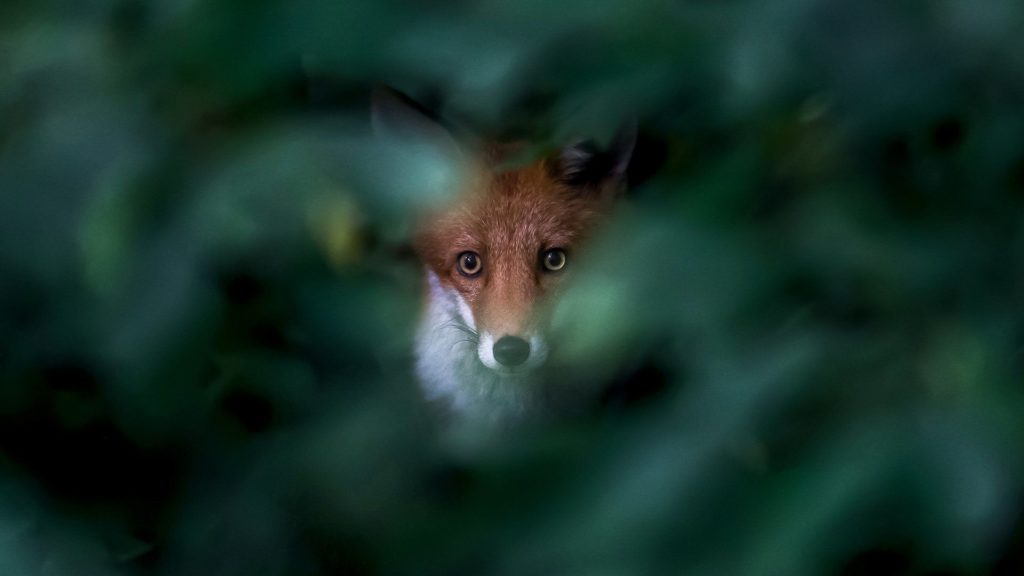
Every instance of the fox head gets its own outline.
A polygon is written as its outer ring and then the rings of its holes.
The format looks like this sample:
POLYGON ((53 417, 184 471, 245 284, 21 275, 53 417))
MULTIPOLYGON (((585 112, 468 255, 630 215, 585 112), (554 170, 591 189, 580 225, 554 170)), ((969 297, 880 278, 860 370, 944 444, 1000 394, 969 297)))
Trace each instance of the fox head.
MULTIPOLYGON (((527 163, 511 164, 517 145, 496 143, 480 144, 463 154, 471 158, 469 174, 453 201, 427 214, 418 228, 413 245, 425 268, 428 287, 426 313, 418 336, 417 365, 420 378, 430 395, 448 397, 457 408, 488 402, 497 396, 525 403, 536 374, 542 368, 552 349, 547 334, 550 306, 572 270, 583 244, 609 210, 622 188, 635 137, 634 129, 621 130, 607 151, 589 142, 581 142, 527 163)), ((393 92, 379 92, 374 99, 374 121, 378 128, 396 133, 443 140, 464 150, 452 137, 405 98, 393 92)))

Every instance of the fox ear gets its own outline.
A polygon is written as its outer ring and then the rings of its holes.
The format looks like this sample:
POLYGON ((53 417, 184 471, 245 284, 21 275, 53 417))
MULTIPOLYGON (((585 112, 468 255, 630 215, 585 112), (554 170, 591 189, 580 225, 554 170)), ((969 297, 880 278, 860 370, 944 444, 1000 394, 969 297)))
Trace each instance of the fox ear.
POLYGON ((419 140, 444 145, 451 145, 456 148, 454 139, 450 132, 444 127, 422 106, 404 94, 388 87, 380 86, 374 89, 372 96, 371 119, 374 132, 379 136, 400 140, 413 141, 419 140))
POLYGON ((635 145, 637 128, 635 121, 629 121, 620 128, 607 149, 603 150, 592 140, 582 140, 561 150, 557 163, 557 177, 567 185, 584 187, 617 188, 623 185, 635 145))

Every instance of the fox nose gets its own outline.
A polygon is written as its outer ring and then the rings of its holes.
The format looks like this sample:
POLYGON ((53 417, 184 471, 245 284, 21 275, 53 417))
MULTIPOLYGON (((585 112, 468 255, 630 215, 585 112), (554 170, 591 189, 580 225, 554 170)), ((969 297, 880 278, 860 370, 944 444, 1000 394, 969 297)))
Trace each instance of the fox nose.
POLYGON ((493 354, 495 359, 501 364, 508 367, 517 366, 526 361, 530 353, 530 346, 528 342, 520 338, 513 336, 504 336, 497 341, 493 347, 493 354))

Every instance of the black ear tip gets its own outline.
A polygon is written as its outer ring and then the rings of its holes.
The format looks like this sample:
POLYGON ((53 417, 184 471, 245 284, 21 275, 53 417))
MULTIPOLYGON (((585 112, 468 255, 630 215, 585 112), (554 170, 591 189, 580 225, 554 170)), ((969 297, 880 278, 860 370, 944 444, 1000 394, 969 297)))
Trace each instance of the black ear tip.
POLYGON ((636 145, 638 137, 638 123, 636 119, 632 117, 623 122, 613 139, 610 149, 610 153, 614 158, 614 172, 620 175, 626 172, 632 158, 636 145))
POLYGON ((371 94, 371 107, 374 117, 378 118, 382 118, 388 115, 400 114, 409 111, 414 111, 419 113, 423 113, 422 107, 410 97, 395 89, 385 85, 378 85, 373 88, 371 94))
POLYGON ((371 92, 371 124, 375 133, 387 137, 410 138, 432 138, 437 141, 444 141, 452 138, 437 117, 426 107, 404 93, 386 85, 376 85, 371 92))
POLYGON ((393 89, 384 85, 376 85, 371 89, 370 99, 371 105, 373 109, 377 109, 397 99, 397 92, 393 89))
POLYGON ((557 176, 563 182, 572 186, 580 186, 600 180, 603 176, 603 163, 601 159, 603 153, 594 140, 580 140, 562 149, 557 159, 557 176))
POLYGON ((563 163, 568 167, 579 167, 578 165, 586 163, 592 160, 602 152, 600 147, 594 140, 588 139, 580 140, 562 149, 560 156, 563 163))
POLYGON ((375 106, 380 105, 388 106, 393 105, 398 105, 418 107, 418 105, 407 95, 389 86, 383 84, 374 86, 371 92, 371 101, 375 106))
POLYGON ((602 148, 594 140, 581 140, 561 150, 558 160, 558 177, 566 184, 577 186, 601 184, 624 177, 630 163, 636 143, 638 129, 636 120, 629 120, 620 127, 607 148, 602 148))
POLYGON ((383 85, 377 85, 372 89, 371 94, 370 108, 372 125, 375 131, 380 132, 386 129, 390 118, 402 105, 402 100, 398 92, 391 88, 383 85))
POLYGON ((377 84, 372 87, 371 92, 372 100, 377 101, 383 98, 395 93, 394 89, 386 85, 382 84, 377 84))

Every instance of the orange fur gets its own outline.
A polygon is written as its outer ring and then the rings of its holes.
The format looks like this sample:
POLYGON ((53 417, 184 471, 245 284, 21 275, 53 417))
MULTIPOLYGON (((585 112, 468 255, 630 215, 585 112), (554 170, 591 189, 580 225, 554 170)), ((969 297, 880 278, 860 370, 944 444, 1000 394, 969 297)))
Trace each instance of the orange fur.
POLYGON ((518 335, 540 328, 535 312, 537 306, 564 278, 565 274, 544 271, 540 259, 545 250, 559 248, 565 250, 570 260, 597 220, 608 206, 599 198, 563 184, 553 177, 548 161, 542 160, 517 169, 500 171, 485 167, 473 181, 474 185, 451 206, 430 218, 417 236, 416 247, 422 259, 443 284, 458 291, 472 309, 478 331, 486 330, 499 335, 518 335), (479 278, 466 278, 456 271, 456 257, 466 251, 476 252, 483 259, 483 270, 479 278))

